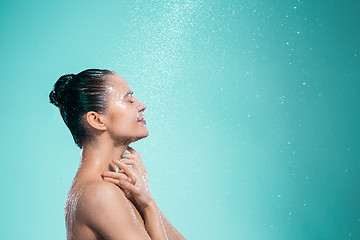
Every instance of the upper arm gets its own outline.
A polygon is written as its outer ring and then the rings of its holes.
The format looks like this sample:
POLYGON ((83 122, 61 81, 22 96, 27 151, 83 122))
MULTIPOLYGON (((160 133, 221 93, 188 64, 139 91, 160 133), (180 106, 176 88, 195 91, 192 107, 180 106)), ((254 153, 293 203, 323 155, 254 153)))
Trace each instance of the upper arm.
POLYGON ((97 185, 90 188, 82 196, 79 212, 81 214, 80 219, 99 234, 105 239, 112 239, 116 240, 127 239, 127 240, 134 239, 150 239, 150 238, 146 231, 138 220, 130 204, 120 189, 115 185, 106 183, 106 184, 97 185))

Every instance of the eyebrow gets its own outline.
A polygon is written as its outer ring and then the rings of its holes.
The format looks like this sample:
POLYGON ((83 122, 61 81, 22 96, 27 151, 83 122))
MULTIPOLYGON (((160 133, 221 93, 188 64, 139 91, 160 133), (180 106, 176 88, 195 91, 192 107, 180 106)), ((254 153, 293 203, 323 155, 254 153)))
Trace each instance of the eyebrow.
POLYGON ((133 95, 133 91, 129 91, 122 97, 124 98, 130 95, 131 97, 133 95))

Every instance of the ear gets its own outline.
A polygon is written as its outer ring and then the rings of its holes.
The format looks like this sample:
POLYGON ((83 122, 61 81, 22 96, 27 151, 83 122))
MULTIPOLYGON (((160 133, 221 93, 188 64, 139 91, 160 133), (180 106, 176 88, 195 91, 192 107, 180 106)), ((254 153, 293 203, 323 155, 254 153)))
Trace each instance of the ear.
POLYGON ((104 123, 104 117, 103 115, 93 111, 91 111, 86 113, 86 120, 90 126, 94 128, 94 129, 101 130, 105 130, 107 129, 104 123))

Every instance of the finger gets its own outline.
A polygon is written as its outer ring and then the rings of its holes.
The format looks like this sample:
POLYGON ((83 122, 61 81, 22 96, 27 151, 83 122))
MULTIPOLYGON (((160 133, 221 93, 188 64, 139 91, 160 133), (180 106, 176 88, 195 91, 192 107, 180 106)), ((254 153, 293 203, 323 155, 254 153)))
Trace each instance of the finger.
POLYGON ((125 160, 130 160, 136 164, 142 164, 141 158, 136 156, 134 154, 130 154, 133 156, 131 157, 125 157, 119 160, 123 162, 125 160))
POLYGON ((129 152, 130 150, 131 155, 132 153, 135 158, 135 160, 139 162, 140 163, 142 163, 142 161, 139 153, 135 151, 132 147, 128 146, 127 149, 129 152))
POLYGON ((125 159, 120 161, 124 163, 125 163, 125 164, 133 166, 136 170, 140 170, 144 172, 146 172, 146 170, 144 166, 140 157, 138 157, 131 159, 125 159))
POLYGON ((110 172, 104 172, 102 175, 103 177, 112 178, 116 180, 119 180, 132 181, 132 180, 129 176, 124 173, 110 172))
MULTIPOLYGON (((119 180, 120 182, 120 180, 112 178, 107 177, 103 177, 103 180, 114 184, 118 186, 121 186, 119 180)), ((121 180, 124 181, 126 180, 121 180)))
POLYGON ((132 184, 130 182, 122 180, 119 180, 119 185, 124 191, 127 190, 131 192, 132 193, 138 194, 137 193, 138 189, 132 184))
POLYGON ((133 167, 133 169, 137 170, 138 169, 135 161, 133 160, 125 159, 127 160, 122 160, 121 162, 127 165, 129 165, 133 167))
POLYGON ((131 154, 138 154, 132 147, 128 146, 127 149, 131 154))
POLYGON ((142 162, 140 157, 132 159, 125 159, 120 161, 128 165, 131 165, 134 169, 144 171, 142 172, 146 172, 146 170, 142 162))
POLYGON ((137 157, 133 154, 129 153, 123 153, 121 156, 121 158, 135 159, 137 157))
POLYGON ((120 162, 122 161, 117 160, 113 160, 113 163, 119 167, 119 169, 122 169, 125 173, 126 174, 132 179, 134 183, 136 183, 137 177, 137 176, 129 166, 124 163, 120 162))

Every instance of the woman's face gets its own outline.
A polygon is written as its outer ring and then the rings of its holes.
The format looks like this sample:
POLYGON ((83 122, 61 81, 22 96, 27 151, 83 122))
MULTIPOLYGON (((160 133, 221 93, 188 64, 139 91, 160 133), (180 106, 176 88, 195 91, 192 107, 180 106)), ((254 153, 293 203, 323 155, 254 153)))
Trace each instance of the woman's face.
POLYGON ((148 130, 145 125, 146 124, 143 113, 147 106, 133 96, 133 92, 125 80, 117 74, 115 73, 108 76, 108 102, 106 114, 106 125, 108 132, 113 139, 118 142, 129 141, 133 142, 140 139, 148 136, 148 130))

